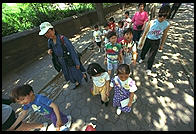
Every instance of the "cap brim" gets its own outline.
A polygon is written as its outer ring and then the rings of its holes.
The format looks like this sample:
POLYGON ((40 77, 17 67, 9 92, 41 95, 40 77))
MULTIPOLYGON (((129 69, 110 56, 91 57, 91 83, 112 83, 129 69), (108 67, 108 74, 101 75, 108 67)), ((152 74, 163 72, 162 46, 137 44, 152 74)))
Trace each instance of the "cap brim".
POLYGON ((45 28, 47 29, 42 29, 39 33, 39 35, 43 35, 47 32, 49 28, 45 28))

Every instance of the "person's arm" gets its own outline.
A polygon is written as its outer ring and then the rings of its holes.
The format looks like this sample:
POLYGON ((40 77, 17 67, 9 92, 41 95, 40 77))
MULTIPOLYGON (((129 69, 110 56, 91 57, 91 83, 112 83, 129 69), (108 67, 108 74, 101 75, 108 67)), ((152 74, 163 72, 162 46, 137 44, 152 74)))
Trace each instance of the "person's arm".
POLYGON ((61 119, 60 114, 58 107, 55 103, 52 102, 50 105, 51 109, 52 107, 57 119, 56 124, 56 126, 59 130, 60 128, 63 124, 61 119))
POLYGON ((11 127, 8 129, 9 131, 14 130, 17 125, 24 119, 27 114, 28 110, 23 110, 19 115, 19 116, 11 127))
MULTIPOLYGON (((147 34, 150 28, 151 22, 149 22, 149 23, 145 29, 142 35, 141 39, 141 43, 143 42, 144 38, 147 34)), ((138 44, 140 48, 145 44, 139 44, 138 44)))
POLYGON ((167 35, 168 32, 170 28, 170 25, 164 30, 163 35, 161 40, 161 44, 159 50, 162 50, 163 48, 163 46, 165 42, 167 35))
POLYGON ((110 80, 107 80, 106 83, 106 87, 107 91, 106 89, 106 95, 109 96, 110 88, 110 80))
POLYGON ((131 107, 134 95, 133 91, 132 93, 131 91, 129 98, 128 108, 129 107, 131 107))

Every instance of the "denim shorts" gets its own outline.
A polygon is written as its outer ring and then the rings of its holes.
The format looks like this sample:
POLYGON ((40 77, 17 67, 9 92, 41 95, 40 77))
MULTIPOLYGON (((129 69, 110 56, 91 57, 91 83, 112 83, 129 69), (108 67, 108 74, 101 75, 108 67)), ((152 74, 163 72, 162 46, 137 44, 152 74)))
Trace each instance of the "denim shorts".
POLYGON ((123 55, 123 64, 127 64, 130 65, 132 61, 132 53, 127 53, 129 54, 123 55))
POLYGON ((111 71, 112 70, 114 70, 115 73, 118 67, 118 63, 115 63, 107 62, 107 69, 111 71))

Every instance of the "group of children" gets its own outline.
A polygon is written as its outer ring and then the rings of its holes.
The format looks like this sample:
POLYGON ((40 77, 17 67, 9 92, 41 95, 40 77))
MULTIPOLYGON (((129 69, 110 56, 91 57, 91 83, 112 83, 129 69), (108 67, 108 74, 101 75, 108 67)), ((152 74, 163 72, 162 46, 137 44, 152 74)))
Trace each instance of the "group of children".
POLYGON ((124 19, 118 22, 117 28, 113 17, 110 18, 108 23, 104 25, 103 35, 98 28, 98 25, 95 25, 95 30, 93 33, 94 40, 99 47, 99 51, 101 48, 102 34, 104 37, 104 48, 105 52, 104 63, 107 67, 107 71, 101 67, 98 63, 93 63, 88 66, 87 72, 91 78, 92 76, 93 83, 93 87, 90 92, 94 95, 101 94, 101 103, 108 107, 109 97, 111 89, 114 89, 113 106, 117 108, 116 114, 120 116, 121 111, 126 112, 131 112, 131 106, 135 101, 136 97, 134 93, 137 89, 136 85, 134 80, 130 78, 130 70, 131 64, 135 65, 137 56, 137 47, 136 43, 132 40, 133 38, 133 30, 129 27, 131 27, 131 20, 129 17, 129 12, 126 10, 124 19), (99 35, 99 42, 96 41, 96 39, 99 35), (113 76, 114 73, 114 78, 113 76))

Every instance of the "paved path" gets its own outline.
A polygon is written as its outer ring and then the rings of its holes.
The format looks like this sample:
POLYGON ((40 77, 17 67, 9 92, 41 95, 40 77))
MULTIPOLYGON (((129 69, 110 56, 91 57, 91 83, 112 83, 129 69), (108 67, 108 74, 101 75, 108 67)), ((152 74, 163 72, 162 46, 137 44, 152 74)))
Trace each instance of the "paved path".
MULTIPOLYGON (((67 84, 63 79, 62 74, 44 88, 42 94, 50 91, 49 87, 57 88, 56 90, 51 88, 51 92, 49 93, 62 112, 71 115, 73 119, 71 129, 71 131, 78 131, 88 123, 93 122, 96 126, 97 131, 168 131, 194 131, 194 84, 193 77, 194 79, 193 49, 193 45, 194 13, 194 4, 189 3, 187 4, 182 4, 174 19, 170 21, 172 25, 170 29, 168 38, 165 44, 163 51, 157 53, 153 69, 155 73, 154 77, 145 75, 146 62, 136 65, 133 78, 136 82, 138 89, 136 92, 138 98, 135 104, 134 104, 130 113, 121 113, 120 117, 116 114, 116 110, 112 105, 113 91, 111 91, 109 106, 107 107, 101 105, 100 96, 92 96, 89 90, 92 86, 92 80, 87 83, 83 82, 82 86, 74 91, 70 89, 71 85, 67 84), (52 91, 56 92, 59 88, 61 90, 57 93, 51 93, 52 91)), ((93 62, 97 62, 106 68, 103 64, 103 53, 100 53, 93 51, 94 56, 86 56, 89 57, 84 67, 93 62)), ((43 117, 35 116, 33 122, 51 122, 43 117)), ((120 10, 115 14, 114 18, 120 17, 120 10)), ((133 10, 132 15, 136 9, 132 8, 128 8, 129 11, 133 10)))

